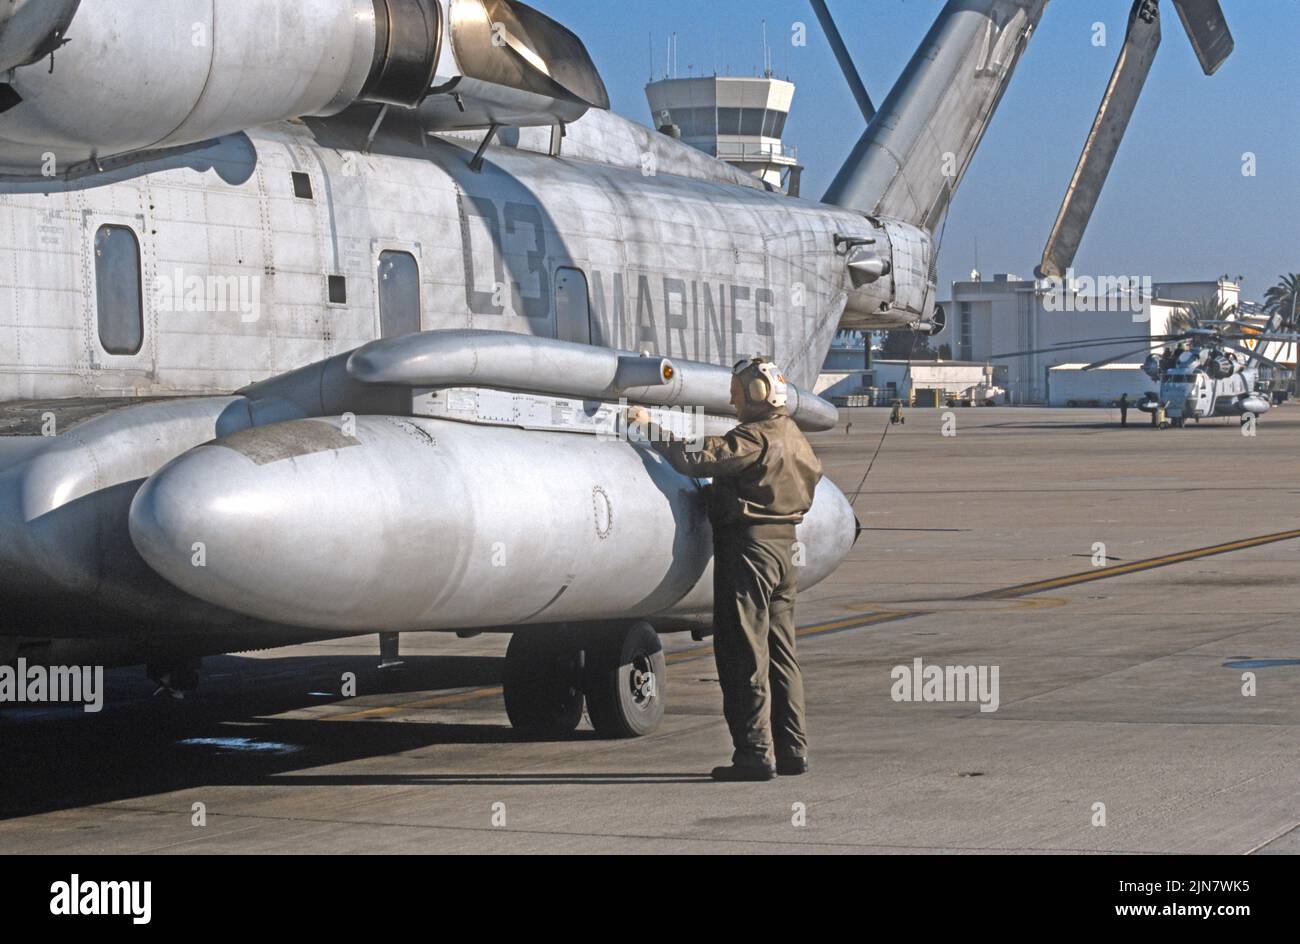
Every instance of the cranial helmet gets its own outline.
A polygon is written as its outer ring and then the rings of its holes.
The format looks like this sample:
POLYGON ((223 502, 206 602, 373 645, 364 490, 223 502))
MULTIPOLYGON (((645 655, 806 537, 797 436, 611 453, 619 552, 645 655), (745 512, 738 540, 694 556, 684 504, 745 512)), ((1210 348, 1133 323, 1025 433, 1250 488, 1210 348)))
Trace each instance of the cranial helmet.
POLYGON ((774 408, 784 407, 788 399, 788 388, 784 376, 773 362, 761 355, 737 362, 733 369, 733 374, 739 379, 746 399, 751 405, 764 405, 774 408))

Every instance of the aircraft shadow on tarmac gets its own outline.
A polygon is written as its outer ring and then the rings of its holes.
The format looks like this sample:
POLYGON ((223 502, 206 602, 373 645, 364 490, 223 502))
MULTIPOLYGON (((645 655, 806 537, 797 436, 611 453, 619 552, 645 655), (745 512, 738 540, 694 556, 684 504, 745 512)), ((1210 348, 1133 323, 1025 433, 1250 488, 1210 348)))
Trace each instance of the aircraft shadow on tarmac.
MULTIPOLYGON (((107 672, 105 707, 99 714, 86 714, 78 707, 7 708, 0 715, 0 820, 213 785, 347 786, 360 784, 499 785, 609 784, 693 782, 708 779, 700 773, 642 773, 470 774, 425 770, 406 773, 319 774, 294 772, 414 751, 436 745, 517 743, 526 740, 504 723, 423 723, 375 718, 352 721, 274 717, 289 711, 352 701, 337 694, 343 672, 357 675, 358 711, 435 697, 442 690, 499 684, 503 659, 477 656, 410 656, 397 677, 378 672, 373 655, 262 659, 225 655, 204 660, 204 683, 183 702, 156 696, 138 667, 107 672)), ((593 731, 579 730, 566 741, 596 741, 593 731)))

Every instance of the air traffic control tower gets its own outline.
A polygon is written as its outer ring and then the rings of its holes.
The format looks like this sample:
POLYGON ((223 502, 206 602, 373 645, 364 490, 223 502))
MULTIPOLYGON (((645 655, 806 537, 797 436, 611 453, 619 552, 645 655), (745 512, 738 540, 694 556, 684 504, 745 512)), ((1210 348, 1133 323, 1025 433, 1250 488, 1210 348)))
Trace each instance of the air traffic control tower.
POLYGON ((781 139, 792 102, 795 85, 768 75, 761 77, 714 76, 686 78, 667 78, 649 83, 645 88, 655 128, 678 137, 685 143, 755 175, 774 187, 797 196, 801 171, 794 148, 785 146, 781 139))

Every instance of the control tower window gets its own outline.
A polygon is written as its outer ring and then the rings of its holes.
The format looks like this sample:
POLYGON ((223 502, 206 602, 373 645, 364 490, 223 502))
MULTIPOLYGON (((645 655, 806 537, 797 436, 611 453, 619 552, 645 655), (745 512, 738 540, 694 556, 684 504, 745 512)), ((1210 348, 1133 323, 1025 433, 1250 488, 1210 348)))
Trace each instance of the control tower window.
POLYGON ((106 353, 117 355, 135 355, 141 350, 143 343, 143 298, 140 249, 137 237, 129 227, 117 225, 104 225, 97 230, 94 245, 98 331, 101 344, 106 353))
POLYGON ((741 119, 741 108, 718 108, 718 133, 726 135, 740 135, 741 119))
POLYGON ((679 108, 672 112, 671 119, 680 129, 683 137, 713 137, 716 133, 716 113, 714 108, 710 107, 679 108))
POLYGON ((764 121, 764 109, 747 108, 742 110, 740 134, 747 136, 758 136, 762 133, 764 121))
POLYGON ((763 135, 767 137, 776 138, 782 137, 787 114, 781 111, 769 109, 766 113, 764 125, 763 135))

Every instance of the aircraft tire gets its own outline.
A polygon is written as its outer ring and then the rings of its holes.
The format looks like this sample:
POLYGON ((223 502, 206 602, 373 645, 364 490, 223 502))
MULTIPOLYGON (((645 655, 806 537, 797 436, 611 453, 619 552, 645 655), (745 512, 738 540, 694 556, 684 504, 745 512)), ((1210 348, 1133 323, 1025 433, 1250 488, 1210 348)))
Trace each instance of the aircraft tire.
POLYGON ((622 632, 606 632, 595 635, 588 650, 585 688, 588 714, 597 735, 609 739, 639 737, 654 731, 662 720, 666 703, 666 662, 658 635, 647 622, 630 623, 622 632))
POLYGON ((503 693, 507 714, 513 728, 525 735, 542 738, 557 738, 570 734, 581 720, 583 699, 580 683, 581 651, 569 640, 544 631, 526 632, 513 634, 508 646, 503 681, 503 693))

